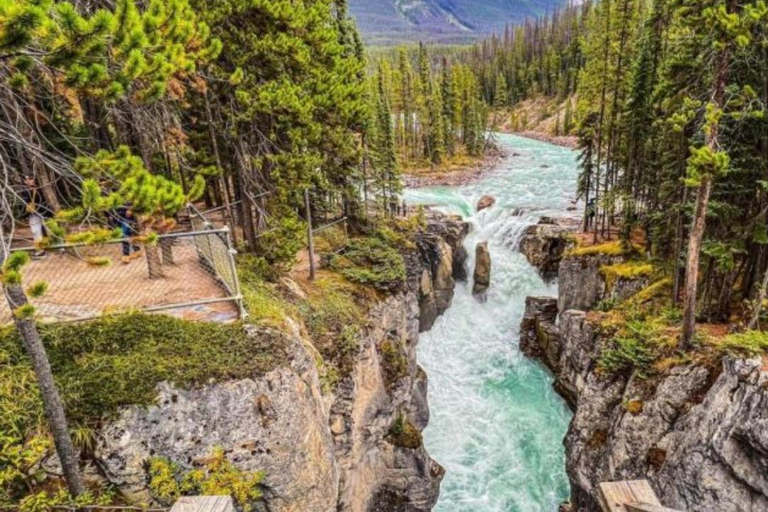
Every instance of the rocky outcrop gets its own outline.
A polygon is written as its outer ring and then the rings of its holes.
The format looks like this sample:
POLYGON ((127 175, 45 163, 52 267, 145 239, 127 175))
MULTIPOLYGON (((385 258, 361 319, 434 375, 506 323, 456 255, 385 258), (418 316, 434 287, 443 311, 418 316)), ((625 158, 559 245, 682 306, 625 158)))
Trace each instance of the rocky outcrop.
MULTIPOLYGON (((419 332, 426 327, 421 317, 426 314, 435 317, 449 307, 453 295, 455 257, 469 228, 459 219, 430 215, 427 230, 416 240, 418 249, 406 255, 407 280, 404 289, 381 300, 370 309, 367 325, 361 336, 351 372, 343 376, 332 394, 323 394, 318 372, 319 354, 297 325, 287 336, 291 363, 260 376, 236 381, 214 383, 195 389, 180 389, 166 382, 158 385, 158 399, 155 407, 124 407, 119 417, 102 428, 94 458, 109 482, 134 499, 143 502, 150 500, 146 463, 153 456, 165 456, 184 469, 191 469, 211 454, 212 449, 219 446, 238 469, 265 471, 262 510, 273 512, 386 512, 395 511, 426 512, 432 509, 437 499, 444 470, 432 460, 421 442, 421 432, 428 424, 427 375, 415 362, 419 332), (408 435, 393 435, 404 430, 408 435)), ((259 336, 260 332, 254 328, 250 335, 259 336)))
POLYGON ((529 227, 520 240, 518 249, 539 272, 545 281, 550 282, 557 278, 559 266, 567 249, 573 245, 568 234, 574 227, 559 224, 555 219, 544 218, 540 223, 529 227))
POLYGON ((419 257, 413 260, 410 266, 413 272, 420 272, 419 283, 420 331, 424 332, 431 329, 436 319, 450 307, 453 298, 456 281, 466 281, 467 277, 466 263, 467 255, 463 242, 469 230, 469 225, 459 217, 442 215, 436 212, 430 212, 427 231, 416 241, 419 248, 419 257))
POLYGON ((147 481, 146 463, 151 457, 161 455, 189 469, 210 455, 214 447, 224 448, 228 458, 240 469, 247 471, 264 470, 267 475, 265 497, 270 509, 288 512, 335 510, 340 470, 334 452, 335 447, 328 421, 328 405, 322 395, 316 366, 310 349, 294 334, 291 346, 292 357, 289 367, 279 368, 260 378, 220 383, 193 390, 179 389, 167 383, 158 385, 157 405, 149 408, 129 407, 103 429, 95 456, 105 471, 109 481, 134 500, 141 503, 150 502, 147 481))
POLYGON ((560 264, 558 274, 558 282, 559 288, 558 305, 559 311, 578 310, 587 310, 591 309, 608 296, 609 291, 605 277, 601 272, 601 268, 617 264, 625 260, 624 256, 597 255, 566 257, 560 264))
POLYGON ((491 258, 488 243, 487 241, 478 244, 476 248, 475 266, 473 280, 473 295, 484 300, 491 281, 491 258))
POLYGON ((556 322, 558 313, 557 299, 548 297, 527 297, 526 302, 526 307, 521 326, 520 347, 523 353, 529 357, 544 360, 549 367, 554 367, 558 364, 560 357, 560 350, 559 329, 556 322))
MULTIPOLYGON (((538 358, 554 372, 557 388, 575 410, 565 441, 566 468, 572 487, 572 511, 600 512, 595 493, 597 484, 604 481, 648 479, 664 504, 675 509, 700 512, 768 510, 768 366, 764 360, 725 359, 716 367, 691 364, 676 367, 663 376, 649 380, 635 373, 606 376, 596 370, 603 340, 586 311, 605 298, 606 292, 597 269, 608 261, 604 256, 585 256, 577 259, 566 258, 560 268, 561 292, 559 303, 570 308, 556 313, 554 299, 529 298, 521 332, 521 343, 526 353, 538 358)), ((618 293, 631 293, 624 288, 618 293)))
POLYGON ((558 268, 558 281, 559 289, 558 306, 560 311, 577 310, 590 310, 605 302, 612 304, 618 304, 627 300, 649 285, 650 281, 649 277, 644 275, 623 277, 619 275, 606 275, 606 271, 615 265, 627 262, 627 257, 602 254, 565 257, 558 268))

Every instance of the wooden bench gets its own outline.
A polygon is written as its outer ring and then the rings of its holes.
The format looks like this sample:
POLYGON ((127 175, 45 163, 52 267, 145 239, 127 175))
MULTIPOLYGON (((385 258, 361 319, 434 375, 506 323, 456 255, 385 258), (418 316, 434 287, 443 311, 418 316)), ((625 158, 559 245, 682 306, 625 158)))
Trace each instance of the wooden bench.
POLYGON ((599 484, 598 495, 601 506, 605 512, 680 512, 664 507, 661 503, 653 490, 647 480, 636 480, 634 481, 608 482, 599 484))
POLYGON ((236 512, 232 498, 228 496, 195 496, 193 497, 182 497, 174 504, 170 512, 236 512))

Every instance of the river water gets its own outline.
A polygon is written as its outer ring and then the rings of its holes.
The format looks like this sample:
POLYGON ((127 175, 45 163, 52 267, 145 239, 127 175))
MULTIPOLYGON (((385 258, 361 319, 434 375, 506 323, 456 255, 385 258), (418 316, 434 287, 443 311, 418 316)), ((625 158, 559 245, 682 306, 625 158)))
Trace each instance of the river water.
POLYGON ((532 140, 508 135, 498 135, 499 143, 509 155, 480 182, 460 187, 441 187, 407 190, 404 199, 410 204, 436 205, 446 212, 462 214, 473 226, 467 241, 470 274, 474 266, 475 244, 488 239, 492 258, 492 282, 487 302, 481 304, 471 295, 471 283, 458 284, 452 307, 419 342, 418 359, 429 375, 430 424, 423 434, 428 453, 447 469, 435 512, 553 512, 568 498, 569 488, 565 473, 563 440, 571 415, 565 403, 552 389, 552 375, 522 354, 519 348, 519 327, 524 311, 525 298, 530 295, 556 295, 556 286, 547 286, 515 246, 525 228, 537 222, 541 216, 563 214, 573 198, 577 175, 575 155, 571 150, 532 140), (499 200, 494 208, 475 214, 473 207, 484 194, 491 194, 499 200))

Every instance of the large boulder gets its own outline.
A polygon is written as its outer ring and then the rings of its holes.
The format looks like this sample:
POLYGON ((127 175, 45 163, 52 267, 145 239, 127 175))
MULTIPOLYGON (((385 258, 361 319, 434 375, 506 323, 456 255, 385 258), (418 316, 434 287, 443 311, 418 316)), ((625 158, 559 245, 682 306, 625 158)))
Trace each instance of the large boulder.
POLYGON ((477 211, 479 212, 494 206, 496 202, 496 198, 489 195, 484 195, 479 201, 477 205, 477 211))
POLYGON ((490 285, 491 275, 491 259, 487 240, 477 245, 476 252, 476 260, 474 274, 474 279, 473 294, 479 298, 484 299, 490 285))

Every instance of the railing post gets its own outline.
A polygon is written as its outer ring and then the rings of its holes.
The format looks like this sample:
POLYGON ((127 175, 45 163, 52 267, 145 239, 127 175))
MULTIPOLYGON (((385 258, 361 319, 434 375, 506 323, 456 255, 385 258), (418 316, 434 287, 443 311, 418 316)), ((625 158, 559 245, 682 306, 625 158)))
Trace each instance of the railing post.
POLYGON ((233 288, 232 292, 235 294, 239 317, 242 320, 246 318, 247 313, 244 307, 243 300, 235 258, 237 251, 233 246, 230 234, 230 230, 226 227, 225 237, 228 255, 228 259, 233 282, 232 284, 233 288))
POLYGON ((315 280, 316 274, 314 255, 314 242, 312 220, 311 209, 309 197, 309 189, 307 188, 304 192, 305 198, 306 214, 308 225, 308 233, 310 274, 309 278, 311 281, 315 280))

